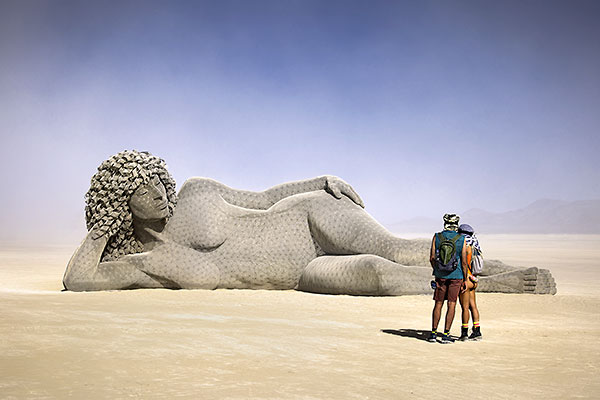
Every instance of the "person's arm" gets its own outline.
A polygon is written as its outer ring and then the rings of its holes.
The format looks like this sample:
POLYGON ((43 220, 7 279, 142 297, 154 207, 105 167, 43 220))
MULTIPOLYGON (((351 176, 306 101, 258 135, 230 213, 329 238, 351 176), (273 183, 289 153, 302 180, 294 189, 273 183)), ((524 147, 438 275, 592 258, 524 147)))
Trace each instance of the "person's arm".
POLYGON ((435 245, 435 241, 436 235, 434 234, 431 245, 430 250, 430 263, 432 268, 435 268, 435 254, 436 250, 435 245))
POLYGON ((332 195, 339 199, 346 196, 354 202, 364 208, 364 204, 362 200, 350 185, 338 177, 326 175, 310 179, 280 184, 261 192, 257 192, 235 189, 209 178, 191 178, 185 183, 180 192, 180 197, 185 195, 188 191, 203 190, 213 190, 218 192, 224 200, 231 204, 241 207, 252 209, 265 210, 284 198, 297 194, 321 190, 325 190, 332 195))
POLYGON ((463 245, 461 255, 461 263, 463 275, 463 283, 461 288, 461 292, 464 292, 467 288, 468 273, 468 269, 467 256, 469 251, 470 253, 470 246, 468 246, 465 241, 463 245))

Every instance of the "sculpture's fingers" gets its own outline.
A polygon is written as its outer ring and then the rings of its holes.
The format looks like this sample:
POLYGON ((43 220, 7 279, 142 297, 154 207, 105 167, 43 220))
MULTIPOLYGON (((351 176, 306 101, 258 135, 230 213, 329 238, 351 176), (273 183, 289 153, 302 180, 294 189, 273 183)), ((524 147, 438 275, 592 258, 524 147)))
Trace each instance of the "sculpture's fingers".
POLYGON ((331 176, 327 176, 325 188, 325 191, 329 193, 335 197, 339 199, 340 198, 339 191, 339 189, 337 194, 336 191, 336 181, 335 177, 331 176))
POLYGON ((328 186, 330 194, 331 194, 338 199, 341 199, 342 195, 342 191, 340 190, 339 185, 333 182, 331 183, 329 183, 328 186))
POLYGON ((349 186, 349 193, 347 193, 348 197, 355 202, 355 203, 363 208, 365 207, 364 204, 363 200, 361 198, 351 186, 349 186))

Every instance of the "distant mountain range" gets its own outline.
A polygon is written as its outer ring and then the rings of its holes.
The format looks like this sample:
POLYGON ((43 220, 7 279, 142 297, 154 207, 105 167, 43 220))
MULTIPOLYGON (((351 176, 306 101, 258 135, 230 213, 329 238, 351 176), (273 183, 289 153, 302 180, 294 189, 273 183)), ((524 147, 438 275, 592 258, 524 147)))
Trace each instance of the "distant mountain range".
MULTIPOLYGON (((499 213, 495 213, 479 209, 472 209, 460 214, 462 223, 468 223, 479 233, 563 233, 600 234, 600 200, 563 201, 548 199, 542 199, 520 209, 499 213)), ((443 222, 441 216, 437 218, 418 217, 392 224, 387 227, 393 232, 430 232, 439 231, 442 227, 443 222)))

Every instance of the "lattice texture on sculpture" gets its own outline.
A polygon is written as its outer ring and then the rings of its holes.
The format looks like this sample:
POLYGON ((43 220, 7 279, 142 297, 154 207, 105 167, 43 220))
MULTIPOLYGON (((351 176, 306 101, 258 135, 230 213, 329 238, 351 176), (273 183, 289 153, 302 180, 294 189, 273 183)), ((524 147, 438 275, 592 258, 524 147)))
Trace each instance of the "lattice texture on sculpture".
POLYGON ((132 254, 142 251, 142 245, 133 234, 132 217, 128 203, 133 193, 140 186, 148 183, 153 175, 158 175, 167 190, 169 217, 173 213, 177 200, 175 188, 175 182, 167 170, 165 161, 146 152, 130 151, 126 150, 112 156, 98 167, 98 170, 91 180, 91 186, 85 196, 86 205, 85 209, 86 223, 88 230, 96 225, 99 233, 108 235, 110 239, 102 257, 102 261, 115 260, 126 254, 132 254))
MULTIPOLYGON (((407 240, 396 237, 373 219, 362 207, 362 200, 346 182, 334 176, 326 176, 278 185, 262 192, 235 190, 209 178, 191 178, 184 184, 177 199, 174 182, 167 171, 163 160, 144 152, 124 151, 108 159, 98 168, 86 197, 86 220, 90 232, 69 263, 64 279, 65 287, 72 290, 95 290, 141 288, 205 288, 297 289, 322 293, 385 295, 430 293, 431 268, 428 264, 429 241, 407 240), (132 194, 136 192, 136 208, 139 193, 135 191, 143 185, 142 193, 153 185, 160 189, 145 204, 165 210, 164 200, 168 201, 169 213, 159 214, 160 228, 152 233, 153 239, 144 239, 144 247, 139 240, 140 215, 136 215, 135 226, 130 207, 132 194), (418 264, 425 267, 405 267, 418 264), (160 182, 150 179, 160 177, 160 182)), ((488 261, 480 285, 480 291, 556 293, 556 285, 549 271, 535 268, 521 270, 488 261)))

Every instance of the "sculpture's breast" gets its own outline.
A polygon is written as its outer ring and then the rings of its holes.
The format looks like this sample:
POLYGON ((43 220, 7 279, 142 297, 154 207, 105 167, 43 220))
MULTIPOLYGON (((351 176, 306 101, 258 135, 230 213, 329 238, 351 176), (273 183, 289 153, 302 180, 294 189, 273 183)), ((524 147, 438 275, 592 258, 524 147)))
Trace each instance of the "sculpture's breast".
POLYGON ((224 241, 226 236, 224 220, 226 217, 220 205, 223 201, 217 193, 198 190, 201 188, 196 188, 196 190, 182 190, 175 210, 165 229, 167 234, 170 239, 182 245, 201 251, 210 251, 220 246, 224 241))

